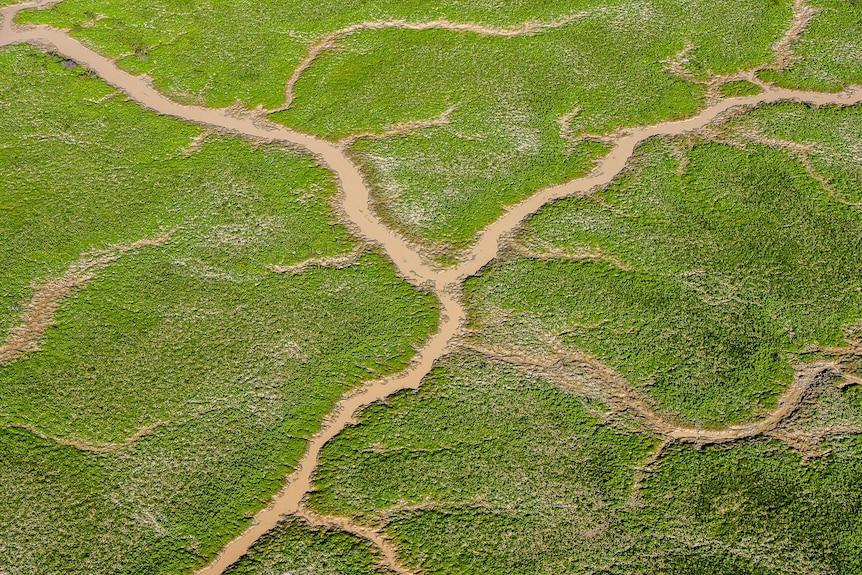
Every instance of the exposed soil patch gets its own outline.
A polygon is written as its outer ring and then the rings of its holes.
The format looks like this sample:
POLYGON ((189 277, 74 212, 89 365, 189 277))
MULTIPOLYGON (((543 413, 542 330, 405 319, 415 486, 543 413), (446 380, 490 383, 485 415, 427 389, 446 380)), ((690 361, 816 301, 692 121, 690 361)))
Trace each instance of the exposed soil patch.
POLYGON ((43 439, 51 441, 60 445, 72 447, 81 451, 96 453, 107 453, 121 449, 134 443, 153 432, 156 429, 168 423, 166 422, 158 422, 143 427, 127 438, 123 441, 118 443, 109 443, 78 440, 72 440, 64 439, 46 434, 38 429, 34 426, 26 424, 13 424, 8 427, 14 428, 24 429, 43 439))
POLYGON ((5 342, 0 347, 0 366, 8 364, 38 350, 38 341, 53 323, 53 318, 61 300, 93 278, 97 270, 118 259, 126 253, 144 247, 162 246, 170 237, 170 233, 164 233, 157 238, 140 240, 128 246, 114 246, 106 250, 92 252, 84 255, 60 277, 48 280, 34 288, 33 295, 24 307, 20 324, 10 330, 5 342))
MULTIPOLYGON (((610 409, 607 420, 622 412, 632 413, 668 445, 675 443, 690 443, 700 446, 733 442, 766 435, 781 439, 790 436, 781 430, 781 425, 790 418, 817 388, 838 377, 850 382, 858 378, 844 372, 838 362, 824 360, 811 363, 801 367, 796 371, 793 382, 778 399, 776 407, 760 418, 752 422, 715 429, 685 426, 664 414, 627 382, 623 376, 593 356, 568 350, 553 341, 553 353, 545 356, 531 354, 515 349, 495 349, 472 346, 468 348, 483 355, 518 367, 566 387, 574 389, 581 395, 601 402, 610 409)), ((837 427, 821 430, 811 430, 811 437, 817 437, 841 433, 837 427)), ((855 426, 846 433, 857 433, 855 426)), ((652 460, 659 459, 657 453, 652 460)))
POLYGON ((296 275, 301 273, 311 267, 323 267, 344 268, 356 263, 363 254, 367 250, 367 246, 360 244, 348 255, 323 258, 312 258, 291 266, 277 266, 275 265, 267 266, 269 270, 276 273, 296 275))
POLYGON ((347 532, 367 541, 373 545, 380 551, 383 565, 399 575, 415 575, 415 572, 405 567, 398 561, 396 548, 376 530, 367 527, 359 526, 346 517, 326 516, 319 515, 303 507, 297 514, 313 526, 321 526, 347 532))

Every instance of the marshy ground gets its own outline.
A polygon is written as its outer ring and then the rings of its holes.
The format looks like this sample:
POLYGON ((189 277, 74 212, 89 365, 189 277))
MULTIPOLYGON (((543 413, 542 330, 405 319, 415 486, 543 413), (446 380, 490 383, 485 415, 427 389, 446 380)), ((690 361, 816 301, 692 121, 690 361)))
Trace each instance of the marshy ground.
POLYGON ((273 573, 856 573, 862 566, 859 483, 862 178, 861 9, 845 2, 645 3, 526 3, 504 14, 489 4, 311 6, 301 2, 182 7, 166 1, 69 0, 3 8, 0 153, 3 315, 0 319, 0 522, 0 567, 12 573, 273 573))

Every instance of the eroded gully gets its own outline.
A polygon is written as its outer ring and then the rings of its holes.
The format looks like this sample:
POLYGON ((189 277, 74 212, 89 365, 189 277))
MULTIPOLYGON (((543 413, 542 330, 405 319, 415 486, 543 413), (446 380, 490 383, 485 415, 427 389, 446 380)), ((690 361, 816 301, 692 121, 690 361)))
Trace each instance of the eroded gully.
POLYGON ((145 78, 133 76, 119 69, 115 62, 89 49, 63 31, 45 26, 17 29, 10 24, 16 13, 23 8, 46 5, 37 2, 11 6, 0 10, 4 22, 0 31, 0 46, 23 43, 45 47, 79 63, 144 107, 160 114, 216 128, 264 142, 286 143, 306 150, 319 158, 337 177, 344 213, 352 227, 368 240, 381 246, 403 277, 416 286, 430 287, 440 301, 440 320, 437 332, 418 353, 405 371, 364 385, 341 399, 324 421, 320 431, 311 439, 296 469, 287 479, 286 485, 254 519, 250 527, 227 545, 212 563, 198 572, 202 575, 219 575, 245 553, 257 539, 274 527, 282 516, 299 513, 302 500, 311 487, 312 476, 322 447, 354 420, 354 415, 360 408, 402 390, 417 388, 436 360, 447 352, 449 343, 462 327, 466 313, 460 297, 461 283, 497 257, 501 239, 529 216, 553 200, 586 193, 609 182, 625 168, 638 143, 652 136, 682 134, 702 127, 730 108, 791 100, 820 105, 848 105, 862 103, 862 93, 855 91, 829 94, 781 89, 768 86, 760 95, 726 99, 708 107, 692 118, 630 130, 615 137, 612 151, 587 176, 544 189, 507 209, 506 213, 483 230, 474 246, 461 264, 454 268, 440 269, 428 264, 402 237, 384 225, 370 208, 370 193, 357 166, 348 158, 342 146, 254 117, 237 115, 235 111, 182 105, 172 101, 156 91, 145 78))

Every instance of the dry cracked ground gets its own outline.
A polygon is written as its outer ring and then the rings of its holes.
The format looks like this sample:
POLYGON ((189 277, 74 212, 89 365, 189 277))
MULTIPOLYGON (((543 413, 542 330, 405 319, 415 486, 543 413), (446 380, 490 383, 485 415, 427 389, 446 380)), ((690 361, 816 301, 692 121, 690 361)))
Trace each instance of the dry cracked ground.
POLYGON ((316 574, 853 574, 862 572, 862 8, 853 0, 471 2, 210 1, 0 0, 0 574, 85 573, 316 574))

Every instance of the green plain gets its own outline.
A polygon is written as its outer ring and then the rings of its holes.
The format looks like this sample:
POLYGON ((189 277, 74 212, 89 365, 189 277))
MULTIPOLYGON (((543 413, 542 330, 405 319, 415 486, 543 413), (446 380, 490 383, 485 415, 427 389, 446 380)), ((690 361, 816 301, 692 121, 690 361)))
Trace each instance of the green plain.
POLYGON ((856 438, 828 442, 829 455, 809 461, 776 441, 757 440, 729 447, 672 446, 642 479, 635 494, 636 473, 658 441, 632 420, 618 419, 612 424, 602 424, 603 408, 539 378, 476 355, 456 354, 444 359, 417 392, 404 392, 364 411, 359 426, 349 428, 324 449, 311 504, 317 511, 356 515, 364 523, 381 526, 394 540, 406 565, 425 574, 527 574, 564 573, 625 575, 652 574, 854 574, 862 563, 860 472, 862 445, 856 438))
MULTIPOLYGON (((845 346, 848 333, 862 318, 862 261, 859 257, 862 218, 857 207, 844 202, 814 177, 793 153, 751 141, 736 146, 683 138, 650 141, 640 146, 629 170, 595 197, 563 200, 542 210, 527 222, 517 241, 538 253, 597 254, 586 260, 509 258, 466 283, 474 327, 479 333, 501 316, 535 334, 538 341, 556 338, 573 349, 597 356, 651 396, 670 417, 699 425, 720 427, 754 417, 775 406, 776 396, 791 379, 793 367, 811 347, 845 346)), ((738 129, 763 123, 769 131, 800 142, 816 140, 825 177, 836 182, 858 181, 859 165, 842 152, 842 139, 857 143, 862 136, 862 116, 858 107, 810 109, 797 103, 762 108, 727 129, 728 138, 738 129)))
POLYGON ((316 575, 392 575, 392 571, 380 566, 380 558, 370 543, 352 535, 326 528, 312 527, 300 519, 288 518, 255 544, 251 551, 227 570, 225 575, 272 575, 288 573, 306 573, 316 575))
POLYGON ((1 78, 2 108, 0 211, 6 327, 17 324, 20 307, 40 280, 61 275, 84 253, 171 232, 166 245, 136 249, 97 271, 88 284, 61 303, 53 325, 39 342, 40 350, 0 369, 0 483, 4 490, 0 511, 4 524, 0 564, 12 572, 55 573, 74 567, 88 573, 185 573, 211 559, 276 492, 339 395, 363 380, 402 369, 437 323, 436 303, 430 294, 419 292, 397 277, 391 263, 373 250, 347 268, 311 268, 297 276, 269 272, 268 265, 292 264, 310 257, 348 253, 357 243, 336 221, 330 205, 336 190, 333 177, 307 157, 276 146, 259 146, 213 134, 196 151, 188 148, 199 129, 154 114, 115 97, 102 101, 113 90, 79 69, 68 71, 33 48, 17 47, 0 51, 3 68, 16 72, 1 78), (114 448, 141 429, 151 429, 131 445, 114 448))

